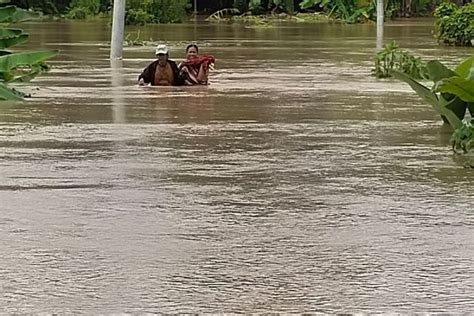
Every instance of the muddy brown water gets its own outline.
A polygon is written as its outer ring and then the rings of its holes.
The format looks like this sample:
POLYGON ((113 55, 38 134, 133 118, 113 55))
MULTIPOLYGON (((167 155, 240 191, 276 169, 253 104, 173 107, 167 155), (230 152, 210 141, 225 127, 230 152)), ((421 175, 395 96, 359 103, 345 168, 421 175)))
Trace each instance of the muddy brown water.
MULTIPOLYGON (((280 27, 255 29, 238 26, 197 24, 141 27, 140 37, 169 42, 173 59, 182 59, 184 46, 192 40, 200 44, 202 52, 215 54, 218 59, 209 87, 140 88, 135 85, 137 74, 153 59, 153 47, 126 47, 122 67, 110 67, 108 47, 110 28, 103 22, 37 22, 23 25, 33 36, 28 48, 59 48, 62 54, 52 61, 52 72, 18 88, 33 95, 23 104, 0 104, 0 309, 1 313, 111 313, 324 312, 410 313, 427 312, 474 313, 474 242, 473 172, 451 154, 449 146, 450 132, 431 109, 402 83, 369 77, 375 48, 374 25, 285 25, 280 27)), ((431 36, 432 20, 413 20, 387 24, 385 41, 394 40, 421 57, 438 58, 451 65, 472 53, 472 49, 438 47, 431 36)))

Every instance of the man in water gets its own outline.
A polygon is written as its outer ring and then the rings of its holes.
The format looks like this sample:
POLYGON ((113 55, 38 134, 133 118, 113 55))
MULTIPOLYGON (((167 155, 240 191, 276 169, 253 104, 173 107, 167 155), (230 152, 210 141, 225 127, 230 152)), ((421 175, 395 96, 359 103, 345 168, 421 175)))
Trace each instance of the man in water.
POLYGON ((145 68, 138 78, 138 85, 145 85, 150 84, 153 86, 173 86, 182 85, 182 80, 179 75, 178 68, 175 62, 169 59, 169 48, 165 45, 158 45, 155 51, 155 55, 159 58, 158 59, 145 68))

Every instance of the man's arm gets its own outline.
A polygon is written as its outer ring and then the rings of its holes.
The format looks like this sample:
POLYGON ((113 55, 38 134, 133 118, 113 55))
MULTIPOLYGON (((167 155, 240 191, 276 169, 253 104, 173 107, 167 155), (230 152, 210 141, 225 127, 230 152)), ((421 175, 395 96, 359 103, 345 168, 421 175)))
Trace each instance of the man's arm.
POLYGON ((156 67, 156 62, 153 62, 143 70, 143 72, 139 75, 138 79, 138 83, 139 85, 152 84, 155 71, 156 67))

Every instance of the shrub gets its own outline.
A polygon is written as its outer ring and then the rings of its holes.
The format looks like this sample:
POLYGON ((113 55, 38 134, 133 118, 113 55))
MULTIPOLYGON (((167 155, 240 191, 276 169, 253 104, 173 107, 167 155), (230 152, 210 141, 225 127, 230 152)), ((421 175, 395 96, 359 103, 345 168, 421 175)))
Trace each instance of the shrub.
POLYGON ((127 24, 136 25, 144 25, 148 23, 152 23, 153 21, 153 16, 142 9, 136 9, 138 10, 133 9, 129 9, 126 13, 125 23, 127 24))
POLYGON ((73 19, 85 19, 91 16, 95 16, 99 14, 101 7, 101 0, 71 0, 71 8, 67 15, 68 18, 73 19))
POLYGON ((67 18, 72 19, 82 20, 85 19, 89 16, 89 12, 86 8, 80 7, 74 7, 68 12, 67 17, 67 18))
POLYGON ((450 3, 443 3, 435 10, 436 22, 436 36, 438 41, 448 45, 469 46, 473 46, 474 36, 474 3, 468 4, 462 7, 458 7, 454 4, 450 3))
POLYGON ((175 23, 182 22, 186 15, 186 10, 190 7, 189 0, 132 0, 127 2, 126 22, 129 24, 161 23, 175 23))

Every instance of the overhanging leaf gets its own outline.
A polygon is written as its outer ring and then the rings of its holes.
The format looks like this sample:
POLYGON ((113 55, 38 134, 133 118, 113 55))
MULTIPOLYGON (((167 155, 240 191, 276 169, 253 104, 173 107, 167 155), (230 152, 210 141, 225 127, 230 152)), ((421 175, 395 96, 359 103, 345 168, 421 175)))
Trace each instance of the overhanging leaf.
POLYGON ((443 105, 454 113, 458 119, 462 121, 464 119, 466 112, 467 104, 468 103, 455 96, 454 98, 448 99, 445 98, 443 94, 439 97, 440 101, 440 104, 443 105))
POLYGON ((2 83, 0 83, 0 100, 8 100, 19 101, 23 99, 19 96, 12 90, 7 87, 2 83))
POLYGON ((442 80, 436 87, 436 91, 439 92, 454 94, 464 101, 467 102, 474 102, 474 81, 459 77, 456 76, 442 80))
POLYGON ((27 41, 29 37, 29 35, 25 33, 26 34, 21 34, 15 37, 5 38, 0 39, 0 49, 4 49, 7 48, 23 43, 27 41))
POLYGON ((6 28, 0 28, 0 39, 3 38, 8 38, 12 37, 17 36, 23 33, 23 31, 22 29, 6 28))
POLYGON ((448 68, 440 62, 436 60, 432 60, 427 63, 427 71, 430 79, 435 83, 443 79, 458 75, 455 72, 448 68))
POLYGON ((449 102, 442 97, 440 97, 439 105, 443 113, 443 117, 447 120, 451 127, 455 130, 463 125, 462 120, 460 117, 464 117, 465 113, 466 107, 465 103, 459 102, 459 99, 457 98, 449 102), (459 112, 455 113, 454 111, 459 112))
POLYGON ((390 70, 389 73, 394 77, 409 84, 412 89, 425 101, 432 106, 432 107, 437 113, 446 118, 451 126, 455 129, 462 125, 462 121, 457 117, 455 113, 446 107, 449 103, 441 97, 441 103, 440 100, 435 93, 409 76, 403 73, 394 70, 390 70))
POLYGON ((12 22, 16 23, 21 22, 33 20, 39 18, 39 14, 34 12, 29 11, 22 9, 16 8, 16 12, 14 14, 12 18, 12 22))
POLYGON ((464 60, 461 64, 456 67, 455 71, 460 77, 467 78, 470 76, 470 72, 472 72, 474 67, 474 53, 473 55, 464 60))
POLYGON ((2 23, 11 22, 12 16, 16 11, 17 10, 16 7, 12 6, 7 6, 3 7, 0 7, 0 23, 2 23))
POLYGON ((25 10, 17 8, 14 6, 6 6, 4 7, 0 7, 0 23, 8 23, 21 22, 31 20, 37 18, 39 15, 35 13, 25 10))
POLYGON ((32 65, 45 60, 53 57, 58 54, 58 50, 49 50, 47 51, 41 51, 27 52, 15 53, 8 55, 0 56, 0 72, 8 72, 12 69, 24 65, 32 65))
POLYGON ((437 96, 432 91, 409 76, 401 72, 394 70, 390 70, 389 73, 394 77, 410 85, 410 86, 418 95, 435 109, 438 113, 442 115, 442 111, 440 111, 439 106, 439 101, 437 96))

